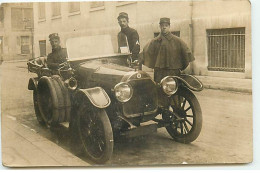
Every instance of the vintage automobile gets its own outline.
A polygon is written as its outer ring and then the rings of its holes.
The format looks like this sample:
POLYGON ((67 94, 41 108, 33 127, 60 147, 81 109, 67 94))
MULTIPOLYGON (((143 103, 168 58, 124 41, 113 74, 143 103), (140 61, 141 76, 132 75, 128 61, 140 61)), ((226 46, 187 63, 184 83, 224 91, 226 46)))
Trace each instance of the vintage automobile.
POLYGON ((103 163, 109 160, 113 152, 114 139, 122 137, 135 137, 140 135, 144 135, 156 132, 158 128, 165 127, 170 136, 177 142, 185 143, 189 143, 193 141, 199 136, 202 126, 202 112, 198 101, 192 91, 201 91, 203 87, 202 83, 192 75, 168 76, 162 79, 160 83, 155 83, 150 75, 146 72, 137 69, 135 62, 131 61, 130 54, 126 53, 119 54, 114 52, 110 36, 104 35, 86 37, 72 38, 67 40, 66 44, 69 60, 61 65, 57 71, 50 71, 44 62, 44 57, 28 61, 28 70, 37 74, 37 77, 29 79, 28 89, 33 91, 33 97, 35 113, 40 124, 52 127, 57 127, 63 123, 69 123, 69 128, 71 136, 71 142, 81 150, 90 159, 98 163, 103 163))

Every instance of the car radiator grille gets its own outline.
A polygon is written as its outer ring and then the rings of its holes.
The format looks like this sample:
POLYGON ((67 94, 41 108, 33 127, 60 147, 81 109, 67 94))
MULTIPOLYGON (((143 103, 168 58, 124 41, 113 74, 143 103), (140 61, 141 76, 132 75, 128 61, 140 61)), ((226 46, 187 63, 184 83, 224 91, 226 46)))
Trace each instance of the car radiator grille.
POLYGON ((157 95, 155 83, 150 79, 140 79, 138 80, 133 80, 129 82, 133 89, 133 95, 131 99, 127 102, 123 104, 123 111, 125 116, 128 117, 135 117, 143 115, 150 114, 156 111, 157 109, 157 95))

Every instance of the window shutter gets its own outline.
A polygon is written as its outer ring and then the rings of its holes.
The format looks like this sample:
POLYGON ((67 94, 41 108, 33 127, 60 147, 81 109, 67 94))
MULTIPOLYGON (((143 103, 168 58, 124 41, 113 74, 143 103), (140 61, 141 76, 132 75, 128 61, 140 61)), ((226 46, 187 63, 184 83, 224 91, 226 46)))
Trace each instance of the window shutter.
POLYGON ((20 36, 17 36, 17 45, 20 46, 21 44, 21 40, 20 36))
POLYGON ((0 7, 0 22, 3 22, 4 20, 4 8, 2 7, 0 7))
POLYGON ((17 40, 16 49, 16 53, 19 54, 21 53, 21 37, 19 36, 17 36, 17 40))

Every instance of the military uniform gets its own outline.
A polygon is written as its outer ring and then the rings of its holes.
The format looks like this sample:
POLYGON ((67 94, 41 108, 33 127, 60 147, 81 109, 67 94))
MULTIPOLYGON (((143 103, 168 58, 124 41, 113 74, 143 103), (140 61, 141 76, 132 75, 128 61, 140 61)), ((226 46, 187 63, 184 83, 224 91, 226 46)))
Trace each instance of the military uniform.
POLYGON ((124 44, 126 43, 125 41, 124 41, 126 37, 127 39, 127 44, 128 44, 130 53, 132 53, 133 56, 132 56, 134 60, 138 59, 138 55, 140 51, 139 36, 136 30, 132 28, 128 27, 127 28, 120 29, 122 30, 118 33, 118 37, 119 53, 120 51, 120 47, 123 46, 128 46, 124 44))
MULTIPOLYGON (((121 28, 121 30, 118 34, 118 50, 120 54, 121 52, 120 47, 129 47, 129 50, 132 55, 133 60, 137 60, 138 59, 138 55, 140 51, 140 47, 139 38, 138 32, 134 29, 128 26, 125 28, 121 28)), ((128 21, 128 14, 123 12, 119 14, 118 19, 122 18, 126 18, 128 21)))
POLYGON ((49 55, 48 53, 47 60, 47 64, 48 68, 55 70, 58 69, 59 65, 62 63, 66 62, 67 60, 67 52, 66 48, 62 48, 60 47, 56 49, 53 49, 51 53, 49 55))
MULTIPOLYGON (((175 36, 169 32, 166 36, 161 33, 149 43, 144 47, 143 56, 144 65, 154 69, 154 80, 159 83, 163 77, 170 75, 180 75, 181 71, 182 70, 183 70, 188 66, 191 61, 195 60, 195 59, 187 45, 179 38, 175 36)), ((170 20, 165 20, 168 21, 170 20)))
MULTIPOLYGON (((58 47, 52 49, 52 51, 49 55, 48 53, 47 60, 47 64, 48 68, 53 69, 51 70, 56 70, 58 69, 60 64, 66 62, 67 60, 67 52, 66 48, 61 48, 59 44, 59 42, 57 43, 58 47)), ((50 41, 53 41, 53 39, 58 39, 58 42, 60 38, 59 37, 57 33, 52 33, 54 34, 50 34, 49 37, 50 41)))

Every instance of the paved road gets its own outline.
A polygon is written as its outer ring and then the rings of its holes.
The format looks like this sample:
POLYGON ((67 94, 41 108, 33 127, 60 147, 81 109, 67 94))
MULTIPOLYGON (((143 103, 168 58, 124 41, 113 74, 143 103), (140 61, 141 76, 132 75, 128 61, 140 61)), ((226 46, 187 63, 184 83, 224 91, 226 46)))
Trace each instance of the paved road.
MULTIPOLYGON (((252 161, 252 94, 230 92, 217 90, 205 90, 196 94, 202 107, 203 115, 203 126, 201 134, 197 140, 191 144, 181 144, 173 141, 164 128, 159 129, 157 133, 124 141, 120 141, 115 144, 113 158, 106 164, 111 165, 144 165, 179 164, 184 163, 193 164, 206 163, 210 164, 217 163, 240 163, 252 161)), ((32 99, 32 92, 27 90, 27 83, 29 78, 35 74, 28 73, 25 67, 25 62, 19 63, 4 63, 1 65, 2 101, 2 108, 3 116, 15 117, 18 122, 35 130, 40 135, 50 140, 55 142, 64 149, 69 150, 68 137, 64 129, 59 133, 53 133, 48 129, 39 126, 34 114, 32 99)), ((80 158, 92 164, 91 162, 82 156, 80 158)))

